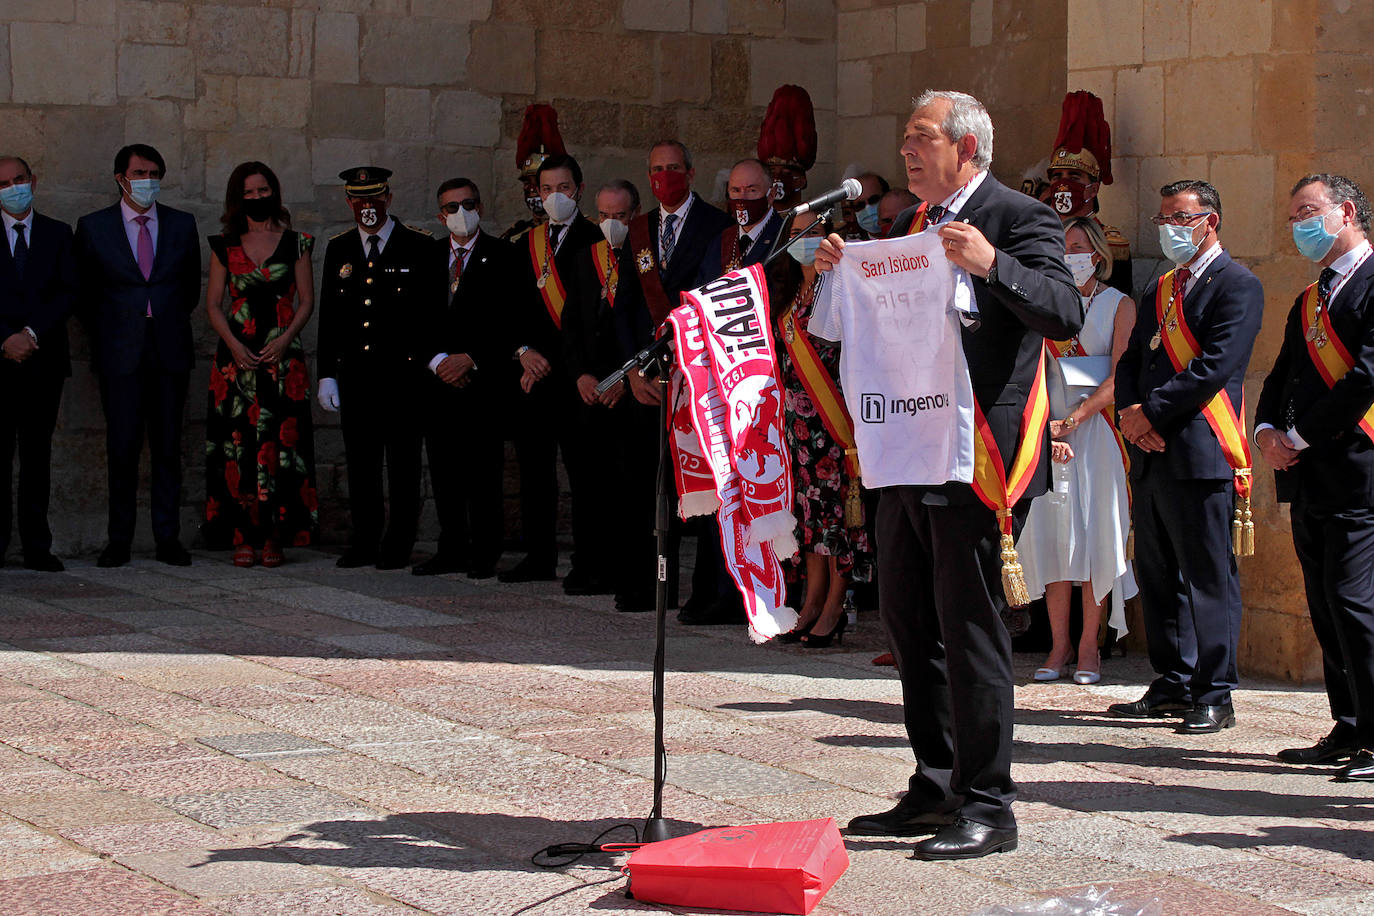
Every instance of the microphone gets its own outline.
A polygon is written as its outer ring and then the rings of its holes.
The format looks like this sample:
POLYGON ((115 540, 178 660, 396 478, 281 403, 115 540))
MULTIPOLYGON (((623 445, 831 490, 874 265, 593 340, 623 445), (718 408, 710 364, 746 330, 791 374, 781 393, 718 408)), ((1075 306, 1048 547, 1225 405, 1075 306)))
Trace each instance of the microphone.
POLYGON ((789 214, 794 217, 813 212, 823 211, 843 200, 857 200, 862 193, 862 185, 856 178, 849 178, 844 180, 840 186, 792 209, 789 214))

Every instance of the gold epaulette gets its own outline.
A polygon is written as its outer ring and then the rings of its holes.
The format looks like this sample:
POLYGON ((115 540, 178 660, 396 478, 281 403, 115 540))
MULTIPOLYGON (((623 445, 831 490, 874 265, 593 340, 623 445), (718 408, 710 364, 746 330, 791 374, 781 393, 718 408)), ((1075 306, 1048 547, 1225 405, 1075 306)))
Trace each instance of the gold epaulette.
POLYGON ((511 242, 518 242, 532 229, 538 224, 529 220, 523 220, 516 223, 501 236, 502 239, 511 242))
POLYGON ((352 232, 357 232, 357 226, 353 226, 344 230, 337 234, 330 237, 329 241, 333 241, 341 238, 352 232))
POLYGON ((1129 242, 1121 232, 1115 227, 1099 222, 1102 228, 1114 260, 1130 260, 1131 254, 1129 242))

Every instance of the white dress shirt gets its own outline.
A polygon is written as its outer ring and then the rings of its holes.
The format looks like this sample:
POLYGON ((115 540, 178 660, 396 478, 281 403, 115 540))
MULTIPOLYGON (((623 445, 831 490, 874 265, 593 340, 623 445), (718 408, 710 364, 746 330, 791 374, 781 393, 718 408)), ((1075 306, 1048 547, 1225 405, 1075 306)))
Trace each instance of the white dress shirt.
MULTIPOLYGON (((379 253, 383 252, 396 223, 395 217, 388 216, 384 224, 375 234, 379 240, 378 249, 379 253)), ((370 247, 368 241, 370 234, 359 227, 358 232, 362 241, 365 254, 370 253, 370 247)))
POLYGON ((7 212, 0 211, 0 217, 3 221, 11 254, 13 254, 18 236, 15 225, 23 224, 26 243, 31 247, 34 210, 31 207, 28 213, 23 219, 15 218, 7 212))
POLYGON ((148 217, 146 225, 150 233, 154 252, 157 250, 159 222, 157 218, 157 205, 152 206, 142 215, 132 208, 125 199, 121 197, 120 204, 126 235, 136 264, 138 260, 138 240, 140 232, 140 224, 134 220, 140 216, 148 217))
POLYGON ((658 246, 659 260, 661 264, 664 249, 666 218, 670 213, 678 217, 670 233, 675 247, 679 239, 691 206, 696 196, 694 191, 690 191, 683 203, 675 210, 669 210, 660 204, 659 211, 658 246))

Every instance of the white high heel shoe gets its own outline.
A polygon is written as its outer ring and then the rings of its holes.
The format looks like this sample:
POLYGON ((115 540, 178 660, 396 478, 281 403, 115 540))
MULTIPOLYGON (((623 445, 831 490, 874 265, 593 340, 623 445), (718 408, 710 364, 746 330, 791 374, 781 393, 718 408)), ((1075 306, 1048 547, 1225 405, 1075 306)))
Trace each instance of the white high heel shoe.
POLYGON ((1037 669, 1033 675, 1033 680, 1037 682, 1049 682, 1058 680, 1066 676, 1067 672, 1067 665, 1063 668, 1057 668, 1042 667, 1037 669))
POLYGON ((1098 683, 1101 679, 1099 671, 1076 670, 1073 676, 1074 683, 1080 685, 1090 685, 1098 683))

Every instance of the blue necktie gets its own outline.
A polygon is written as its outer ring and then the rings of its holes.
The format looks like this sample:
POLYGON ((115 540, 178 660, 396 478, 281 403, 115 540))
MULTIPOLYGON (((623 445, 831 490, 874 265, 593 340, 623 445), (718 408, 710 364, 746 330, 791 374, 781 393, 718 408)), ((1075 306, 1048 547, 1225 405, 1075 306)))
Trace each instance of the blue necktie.
POLYGON ((675 242, 674 227, 679 217, 675 214, 668 214, 665 218, 661 236, 661 246, 662 252, 661 267, 666 270, 671 260, 675 242))
POLYGON ((25 234, 26 225, 22 223, 15 223, 14 227, 16 234, 16 238, 13 249, 13 257, 17 272, 22 280, 29 249, 25 234))

